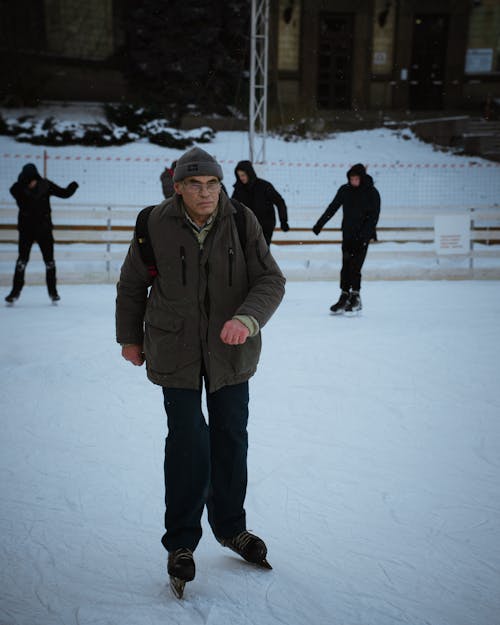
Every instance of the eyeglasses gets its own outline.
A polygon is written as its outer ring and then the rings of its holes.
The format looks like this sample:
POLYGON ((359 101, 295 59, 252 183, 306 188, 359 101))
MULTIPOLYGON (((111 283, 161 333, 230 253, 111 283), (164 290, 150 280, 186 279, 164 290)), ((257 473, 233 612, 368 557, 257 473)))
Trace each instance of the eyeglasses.
POLYGON ((220 187, 220 182, 214 180, 204 184, 197 181, 193 181, 183 182, 184 186, 189 192, 196 193, 200 193, 205 188, 209 194, 214 194, 219 191, 220 187))

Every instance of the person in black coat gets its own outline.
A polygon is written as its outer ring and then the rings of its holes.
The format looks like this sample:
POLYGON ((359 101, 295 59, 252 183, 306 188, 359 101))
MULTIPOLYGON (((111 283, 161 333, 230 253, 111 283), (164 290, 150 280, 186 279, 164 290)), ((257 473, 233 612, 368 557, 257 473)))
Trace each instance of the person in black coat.
POLYGON ((234 185, 234 191, 232 197, 250 208, 257 218, 262 228, 265 239, 268 245, 271 243, 272 236, 276 225, 275 206, 277 207, 281 228, 286 233, 289 229, 287 211, 287 207, 283 198, 276 190, 271 183, 265 180, 258 178, 254 169, 250 161, 240 161, 235 168, 236 181, 234 185))
POLYGON ((315 234, 319 235, 323 227, 334 215, 342 205, 343 210, 342 231, 342 267, 340 277, 341 294, 337 303, 331 306, 330 310, 335 314, 359 311, 362 307, 360 296, 361 280, 361 271, 367 252, 370 241, 376 239, 376 227, 380 212, 380 196, 373 183, 372 177, 366 173, 365 167, 361 164, 356 164, 350 168, 347 173, 348 183, 341 186, 338 190, 334 198, 312 229, 315 234))
POLYGON ((41 177, 35 165, 31 163, 24 166, 17 180, 10 189, 10 193, 15 199, 19 209, 18 218, 19 244, 19 252, 14 274, 12 292, 4 299, 9 303, 13 303, 19 296, 24 284, 24 278, 25 268, 28 262, 32 245, 36 241, 40 248, 46 267, 46 282, 50 298, 54 301, 60 300, 56 286, 56 268, 54 260, 54 241, 52 231, 53 227, 51 217, 50 196, 54 195, 61 198, 70 198, 79 186, 74 180, 65 188, 61 188, 49 180, 41 177))

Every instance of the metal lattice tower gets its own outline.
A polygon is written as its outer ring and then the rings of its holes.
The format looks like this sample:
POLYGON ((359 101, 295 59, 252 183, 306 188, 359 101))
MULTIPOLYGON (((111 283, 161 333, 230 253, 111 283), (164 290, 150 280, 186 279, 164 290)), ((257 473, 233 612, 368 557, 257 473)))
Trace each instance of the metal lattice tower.
POLYGON ((249 118, 249 148, 250 160, 254 163, 266 163, 265 146, 267 131, 268 51, 269 7, 269 0, 252 0, 251 13, 251 46, 250 69, 250 95, 249 118))

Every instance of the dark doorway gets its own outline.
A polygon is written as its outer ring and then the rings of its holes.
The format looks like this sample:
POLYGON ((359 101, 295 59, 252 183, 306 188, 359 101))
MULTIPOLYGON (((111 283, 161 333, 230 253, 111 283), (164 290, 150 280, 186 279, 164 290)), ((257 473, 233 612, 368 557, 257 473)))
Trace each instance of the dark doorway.
POLYGON ((352 50, 353 44, 353 14, 319 13, 318 61, 317 92, 317 107, 324 109, 349 109, 351 105, 352 50))
POLYGON ((437 110, 443 108, 443 102, 445 75, 446 53, 448 26, 448 15, 437 15, 421 14, 414 16, 413 33, 412 59, 409 76, 409 105, 411 109, 432 109, 437 110))

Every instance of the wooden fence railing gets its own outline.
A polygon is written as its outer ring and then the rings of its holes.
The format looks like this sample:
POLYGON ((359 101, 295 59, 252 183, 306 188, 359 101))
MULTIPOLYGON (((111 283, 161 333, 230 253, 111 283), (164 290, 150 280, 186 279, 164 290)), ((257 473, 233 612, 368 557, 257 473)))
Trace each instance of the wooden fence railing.
MULTIPOLYGON (((133 228, 138 211, 136 206, 101 206, 65 203, 53 204, 54 237, 56 242, 56 259, 60 279, 83 281, 114 281, 133 234, 133 228)), ((434 259, 438 264, 439 258, 435 245, 434 216, 445 213, 466 214, 470 222, 470 247, 465 255, 470 269, 474 269, 474 260, 492 258, 500 278, 500 206, 483 207, 479 209, 460 207, 389 208, 382 211, 377 230, 378 242, 370 247, 370 260, 394 261, 396 269, 402 260, 434 259)), ((329 256, 338 264, 341 242, 340 215, 335 215, 317 238, 311 229, 322 210, 311 210, 290 211, 290 231, 285 233, 277 229, 273 238, 275 253, 281 264, 292 258, 294 263, 303 256, 308 267, 316 258, 320 263, 329 256)), ((4 283, 9 280, 17 254, 17 208, 13 205, 4 205, 0 210, 0 280, 4 283)), ((38 249, 35 244, 28 272, 33 272, 33 279, 38 280, 42 271, 38 249)))

